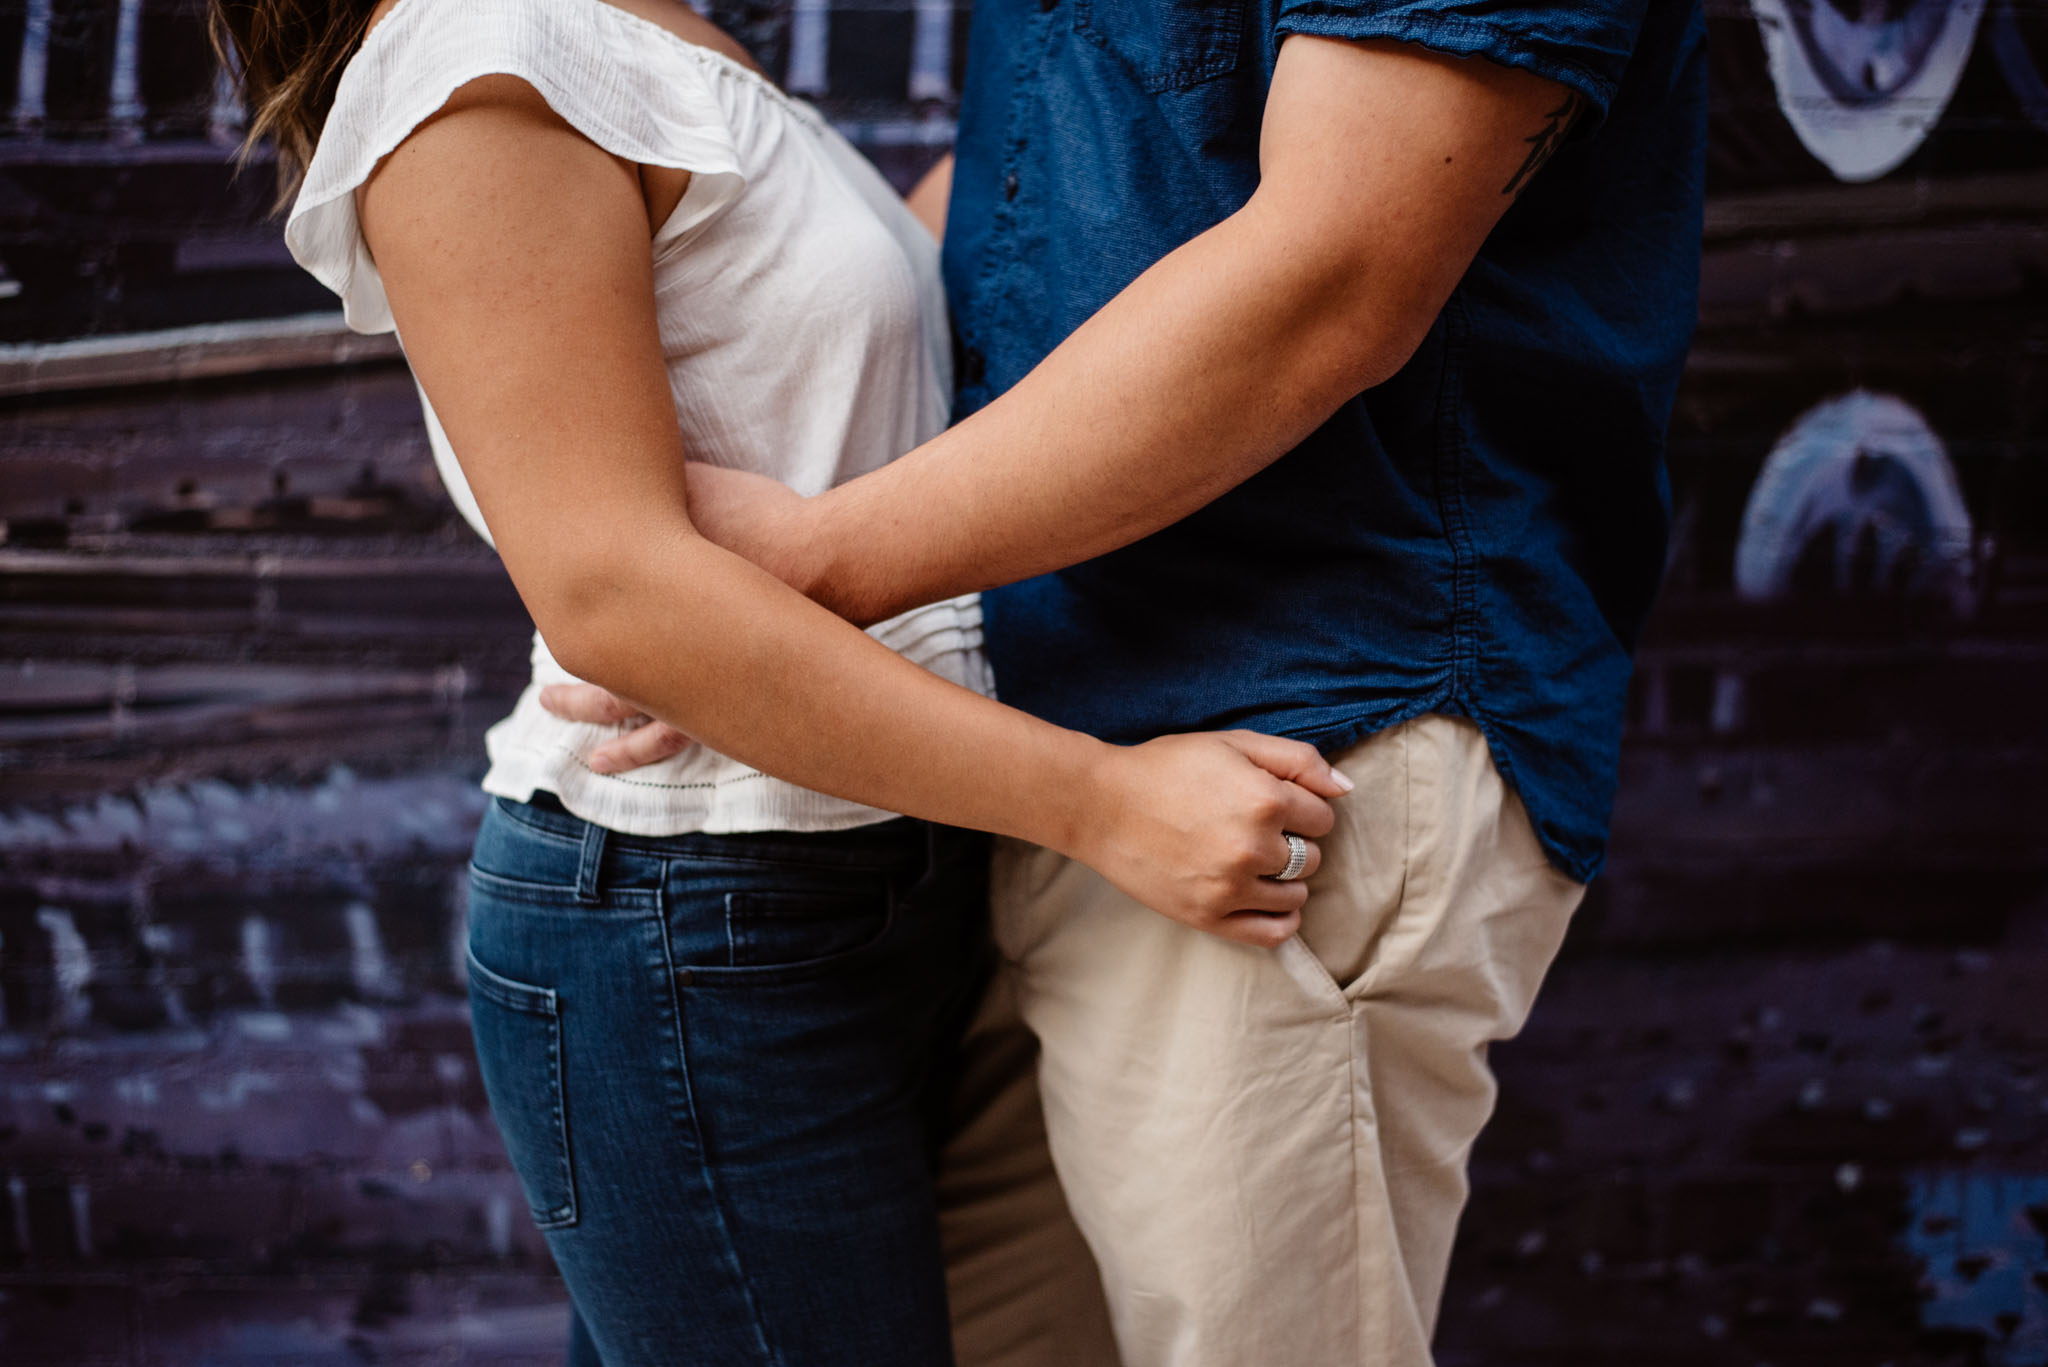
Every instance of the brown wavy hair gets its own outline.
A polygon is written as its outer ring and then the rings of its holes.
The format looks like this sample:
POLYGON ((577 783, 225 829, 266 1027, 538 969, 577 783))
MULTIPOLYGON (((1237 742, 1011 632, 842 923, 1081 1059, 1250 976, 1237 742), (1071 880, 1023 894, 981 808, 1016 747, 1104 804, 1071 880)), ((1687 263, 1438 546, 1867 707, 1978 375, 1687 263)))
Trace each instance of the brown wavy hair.
POLYGON ((277 209, 287 206, 305 174, 345 66, 364 36, 377 0, 209 0, 209 27, 215 54, 237 82, 250 117, 237 162, 245 165, 259 142, 268 139, 275 148, 278 178, 277 209))

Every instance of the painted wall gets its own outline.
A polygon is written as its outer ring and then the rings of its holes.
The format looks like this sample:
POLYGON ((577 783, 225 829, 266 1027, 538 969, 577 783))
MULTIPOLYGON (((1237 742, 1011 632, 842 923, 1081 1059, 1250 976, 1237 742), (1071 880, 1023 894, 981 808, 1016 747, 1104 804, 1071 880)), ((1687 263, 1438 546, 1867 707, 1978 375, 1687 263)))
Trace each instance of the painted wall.
MULTIPOLYGON (((2041 0, 1709 0, 1715 93, 1702 329, 1671 436, 1678 537, 1634 693, 1614 855, 1523 1038, 1497 1051, 1501 1113, 1483 1142, 1438 1346, 1446 1366, 2035 1367, 2048 1361, 2048 726, 2048 13, 2041 0)), ((241 116, 215 89, 187 0, 0 0, 0 967, 0 1362, 15 1365, 554 1362, 562 1298, 483 1110, 460 999, 461 863, 474 820, 480 735, 521 683, 527 624, 497 565, 454 519, 432 478, 409 382, 389 358, 265 322, 329 304, 281 255, 259 172, 231 180, 224 157, 241 116), (126 369, 68 340, 194 325, 126 369), (205 377, 206 359, 256 348, 274 368, 205 377)), ((779 1, 720 7, 717 15, 904 184, 949 140, 965 6, 779 1)))

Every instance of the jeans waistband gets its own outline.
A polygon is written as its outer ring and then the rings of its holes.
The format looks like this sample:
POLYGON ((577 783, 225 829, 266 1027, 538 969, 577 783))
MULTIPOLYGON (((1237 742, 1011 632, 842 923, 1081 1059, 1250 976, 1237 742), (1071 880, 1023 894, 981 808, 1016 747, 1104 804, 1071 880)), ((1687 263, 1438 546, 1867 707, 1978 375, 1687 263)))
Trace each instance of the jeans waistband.
MULTIPOLYGON (((899 817, 872 824, 839 831, 690 832, 669 836, 642 836, 604 830, 602 843, 609 852, 664 858, 738 858, 844 869, 889 871, 926 860, 935 838, 968 839, 969 833, 905 817, 899 817)), ((598 828, 567 810, 553 794, 537 790, 526 803, 498 796, 494 801, 503 816, 542 836, 577 845, 585 844, 598 828)))

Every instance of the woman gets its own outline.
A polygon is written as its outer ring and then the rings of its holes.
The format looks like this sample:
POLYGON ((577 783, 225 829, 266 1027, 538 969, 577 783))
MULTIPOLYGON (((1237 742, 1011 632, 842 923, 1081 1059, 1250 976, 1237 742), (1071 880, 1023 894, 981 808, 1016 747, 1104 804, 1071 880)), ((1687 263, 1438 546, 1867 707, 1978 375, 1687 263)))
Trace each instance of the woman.
POLYGON ((217 0, 215 18, 296 197, 285 235, 298 261, 337 292, 358 331, 398 330, 421 389, 435 458, 463 514, 496 545, 537 626, 534 685, 490 736, 489 808, 472 867, 469 975, 476 1039, 495 1118, 578 1309, 576 1356, 606 1363, 946 1363, 950 1358, 931 1183, 931 1114, 973 976, 985 849, 963 827, 1016 835, 1074 854, 1167 914, 1240 910, 1232 935, 1269 946, 1291 933, 1304 890, 1270 878, 1331 821, 1320 797, 1275 775, 1300 772, 1326 796, 1343 787, 1307 746, 1246 735, 1177 737, 1123 749, 1045 724, 992 702, 973 597, 924 608, 862 633, 694 532, 685 500, 685 458, 750 468, 811 492, 871 469, 935 434, 948 411, 947 341, 934 242, 874 171, 812 110, 777 91, 725 35, 670 0, 217 0), (602 774, 589 757, 618 731, 550 718, 537 703, 540 687, 581 679, 601 684, 702 742, 653 768, 602 774))

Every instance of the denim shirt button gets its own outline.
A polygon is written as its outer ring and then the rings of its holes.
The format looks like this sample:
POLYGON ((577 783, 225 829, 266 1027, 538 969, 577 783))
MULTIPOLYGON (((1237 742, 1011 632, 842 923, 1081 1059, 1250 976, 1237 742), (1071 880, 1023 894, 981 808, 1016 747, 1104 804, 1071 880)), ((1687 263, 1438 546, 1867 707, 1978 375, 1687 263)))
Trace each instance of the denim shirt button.
POLYGON ((1020 182, 1018 176, 1013 172, 1006 176, 1003 184, 1005 200, 1014 200, 1020 188, 1020 182))
POLYGON ((678 986, 687 986, 692 982, 693 978, 692 970, 688 968, 680 968, 675 971, 675 980, 678 986))

